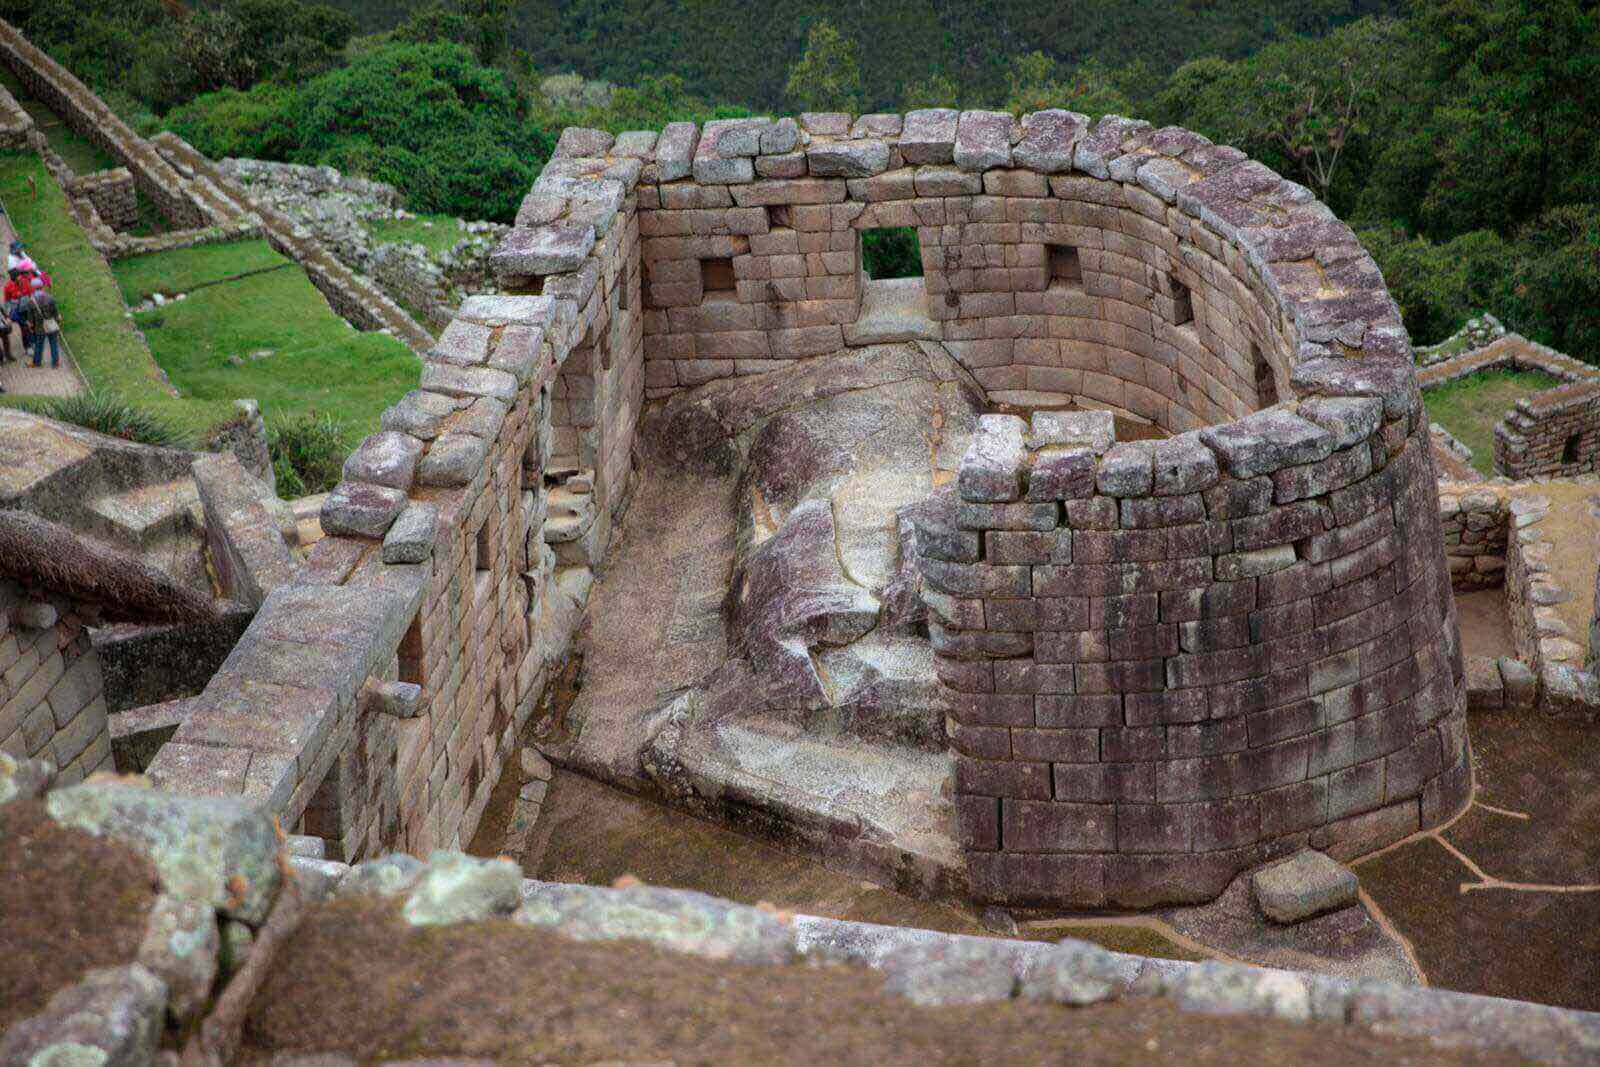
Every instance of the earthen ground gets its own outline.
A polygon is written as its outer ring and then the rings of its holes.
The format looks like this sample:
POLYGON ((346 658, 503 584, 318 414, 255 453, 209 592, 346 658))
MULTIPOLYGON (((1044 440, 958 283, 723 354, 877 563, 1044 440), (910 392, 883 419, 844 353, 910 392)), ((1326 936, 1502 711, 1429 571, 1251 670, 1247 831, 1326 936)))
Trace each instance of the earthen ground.
POLYGON ((1509 1054, 1435 1049, 1425 1042, 1381 1038, 1349 1026, 1187 1015, 1160 1001, 1137 1000, 1078 1009, 1029 1003, 923 1008, 882 991, 883 976, 857 968, 738 965, 667 953, 632 943, 584 944, 506 921, 433 928, 408 928, 392 904, 344 899, 315 906, 273 966, 248 1019, 243 1063, 263 1063, 276 1052, 340 1051, 365 1059, 467 1056, 517 1063, 671 1062, 681 1067, 697 1064, 907 1064, 1039 1063, 1124 1064, 1173 1063, 1507 1064, 1519 1061, 1509 1054))
POLYGON ((1498 657, 1515 657, 1515 646, 1507 611, 1504 588, 1491 588, 1469 593, 1457 593, 1455 599, 1463 652, 1467 656, 1498 657))
MULTIPOLYGON (((626 874, 653 885, 695 890, 748 904, 766 902, 786 911, 838 919, 912 927, 979 936, 1005 936, 1010 932, 985 925, 979 913, 950 902, 921 900, 834 870, 764 841, 564 771, 555 772, 532 846, 519 860, 528 878, 605 886, 626 874)), ((1151 921, 1062 919, 1041 924, 1025 923, 1019 937, 1049 941, 1072 935, 1118 951, 1177 959, 1200 959, 1210 955, 1205 949, 1165 937, 1151 921)), ((518 786, 501 782, 471 846, 474 853, 494 855, 518 786)))
POLYGON ((1506 712, 1481 712, 1468 720, 1478 788, 1471 808, 1451 826, 1355 863, 1363 888, 1390 924, 1408 941, 1431 986, 1600 1011, 1600 835, 1600 734, 1591 727, 1506 712))
POLYGON ((1571 596, 1555 607, 1561 620, 1570 630, 1572 641, 1587 649, 1589 624, 1593 613, 1596 560, 1600 553, 1600 520, 1590 514, 1591 500, 1600 495, 1600 485, 1572 482, 1529 483, 1526 490, 1514 494, 1520 497, 1546 497, 1551 503, 1549 514, 1535 524, 1545 542, 1554 545, 1549 557, 1552 580, 1571 596))
POLYGON ((0 965, 0 1034, 16 1021, 40 1011, 56 991, 78 980, 88 969, 126 964, 135 958, 156 893, 157 874, 148 860, 123 846, 52 822, 39 801, 18 801, 0 807, 0 965))

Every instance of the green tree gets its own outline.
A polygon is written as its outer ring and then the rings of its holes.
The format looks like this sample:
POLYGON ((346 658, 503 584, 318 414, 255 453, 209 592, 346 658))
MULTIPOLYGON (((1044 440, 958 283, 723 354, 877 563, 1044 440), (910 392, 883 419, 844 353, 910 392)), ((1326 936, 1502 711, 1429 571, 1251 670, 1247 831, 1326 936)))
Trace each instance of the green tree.
POLYGON ((810 111, 841 111, 854 113, 860 106, 861 81, 853 43, 843 38, 827 20, 819 20, 810 27, 804 54, 790 69, 786 89, 788 96, 798 109, 810 111))
POLYGON ((959 90, 953 80, 942 74, 935 74, 926 78, 906 84, 900 100, 900 105, 903 111, 927 108, 959 108, 961 98, 959 90))

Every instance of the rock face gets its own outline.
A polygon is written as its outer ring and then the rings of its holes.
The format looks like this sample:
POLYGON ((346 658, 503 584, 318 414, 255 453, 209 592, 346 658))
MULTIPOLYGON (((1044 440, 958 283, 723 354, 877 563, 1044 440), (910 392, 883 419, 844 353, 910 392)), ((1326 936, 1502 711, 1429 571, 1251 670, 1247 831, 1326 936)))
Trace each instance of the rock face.
POLYGON ((585 652, 585 685, 571 711, 573 737, 548 749, 554 760, 635 789, 652 788, 709 817, 748 817, 754 809, 774 834, 861 858, 843 859, 867 876, 914 880, 931 891, 949 891, 959 877, 944 789, 951 768, 944 736, 945 703, 935 673, 921 585, 915 519, 939 487, 952 481, 980 411, 980 393, 938 343, 902 342, 792 362, 757 379, 719 381, 675 396, 640 423, 645 470, 616 559, 595 594, 585 652))
POLYGON ((730 592, 724 609, 735 655, 707 693, 709 715, 757 713, 802 727, 933 749, 943 747, 943 708, 924 631, 926 614, 914 593, 916 546, 908 518, 931 495, 943 470, 952 469, 978 414, 977 396, 960 385, 952 365, 936 366, 920 348, 902 344, 820 359, 774 375, 789 378, 788 387, 733 412, 735 425, 749 427, 727 439, 740 471, 735 496, 738 529, 730 592), (853 389, 851 379, 871 366, 870 376, 853 389))
POLYGON ((1253 875, 1252 884, 1255 898, 1263 913, 1272 921, 1285 924, 1297 922, 1356 903, 1358 882, 1355 874, 1348 868, 1322 853, 1307 849, 1286 860, 1267 866, 1253 875))

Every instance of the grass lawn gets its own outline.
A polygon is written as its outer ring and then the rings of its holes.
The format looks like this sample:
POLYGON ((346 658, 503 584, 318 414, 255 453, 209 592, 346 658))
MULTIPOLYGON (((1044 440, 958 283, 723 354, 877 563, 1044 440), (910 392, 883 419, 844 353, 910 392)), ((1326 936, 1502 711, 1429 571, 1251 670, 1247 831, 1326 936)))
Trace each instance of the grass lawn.
POLYGON ((1423 395, 1429 420, 1442 425, 1473 452, 1472 467, 1485 475, 1492 475, 1494 427, 1519 398, 1561 384, 1560 380, 1540 372, 1516 370, 1490 370, 1471 375, 1425 391, 1423 395))
POLYGON ((404 220, 385 220, 369 222, 367 228, 375 244, 405 242, 422 244, 431 252, 437 254, 447 251, 468 234, 453 216, 443 215, 428 215, 404 220))
POLYGON ((292 261, 276 252, 262 238, 205 245, 116 261, 112 269, 124 298, 130 306, 141 302, 157 291, 167 295, 190 291, 198 285, 213 283, 267 269, 292 265, 292 261))
MULTIPOLYGON (((401 342, 385 334, 356 331, 336 315, 300 270, 276 270, 195 290, 186 299, 136 315, 157 361, 184 395, 203 403, 225 405, 238 396, 258 399, 269 422, 310 411, 330 415, 346 427, 349 445, 377 429, 379 412, 417 385, 421 361, 401 342), (228 361, 239 356, 242 366, 228 361)), ((272 263, 266 243, 258 241, 161 253, 118 263, 117 273, 127 291, 143 291, 168 279, 207 280, 239 272, 237 268, 272 263)))
POLYGON ((159 378, 157 366, 130 319, 110 269, 69 214, 66 198, 35 153, 0 153, 0 195, 16 229, 33 257, 53 276, 53 290, 62 311, 63 333, 90 387, 110 392, 190 432, 200 432, 228 418, 232 410, 229 404, 198 403, 173 396, 159 378))

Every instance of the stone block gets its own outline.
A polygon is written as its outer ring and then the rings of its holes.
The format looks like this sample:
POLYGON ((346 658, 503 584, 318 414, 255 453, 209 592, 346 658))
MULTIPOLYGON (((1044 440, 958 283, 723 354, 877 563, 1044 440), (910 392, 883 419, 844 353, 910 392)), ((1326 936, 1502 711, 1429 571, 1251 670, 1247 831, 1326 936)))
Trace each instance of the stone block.
POLYGON ((346 458, 342 473, 344 480, 370 483, 402 490, 410 489, 414 479, 416 464, 422 449, 422 442, 416 438, 395 431, 384 431, 369 436, 346 458))
POLYGON ((1324 913, 1353 905, 1357 901, 1358 879, 1350 869, 1320 852, 1308 848, 1288 859, 1269 865, 1254 873, 1251 882, 1255 900, 1268 919, 1281 924, 1297 923, 1324 913))
POLYGON ((1153 446, 1148 442, 1125 442, 1114 445, 1100 461, 1097 474, 1097 487, 1100 493, 1115 497, 1133 497, 1150 495, 1153 484, 1153 446))
POLYGON ((401 490, 359 482, 340 482, 323 502, 320 512, 320 522, 325 533, 334 536, 344 535, 381 539, 406 505, 406 494, 401 490))
POLYGON ((503 277, 545 275, 577 270, 594 247, 596 238, 594 226, 552 224, 533 228, 513 228, 490 255, 490 267, 496 274, 503 277))
POLYGON ((1028 455, 1024 440, 1027 425, 1020 417, 1009 415, 982 415, 960 467, 958 481, 961 497, 967 501, 988 502, 1017 501, 1022 497, 1024 471, 1027 467, 1028 455))
POLYGON ((1247 478, 1272 472, 1281 468, 1318 461, 1332 454, 1335 435, 1315 424, 1281 409, 1269 409, 1246 416, 1234 422, 1201 430, 1201 439, 1216 453, 1227 473, 1238 478, 1247 478))
POLYGON ((675 181, 689 176, 699 139, 699 128, 694 122, 673 122, 664 127, 656 144, 654 157, 658 180, 662 182, 675 181))
POLYGON ((1015 120, 1008 112, 976 111, 963 111, 959 117, 952 157, 957 167, 966 172, 980 172, 995 167, 1010 166, 1012 159, 1012 131, 1015 120))
POLYGON ((898 145, 905 162, 911 165, 952 163, 959 115, 957 110, 940 108, 913 110, 905 115, 898 145))
POLYGON ((1024 115, 1021 120, 1022 134, 1021 139, 1013 150, 1013 161, 1018 166, 1028 168, 1041 174, 1053 174, 1067 171, 1072 168, 1076 144, 1088 128, 1089 121, 1086 115, 1058 109, 1051 109, 1024 115))
POLYGON ((815 142, 805 150, 810 175, 822 177, 865 178, 889 170, 890 156, 889 146, 881 140, 815 142))

